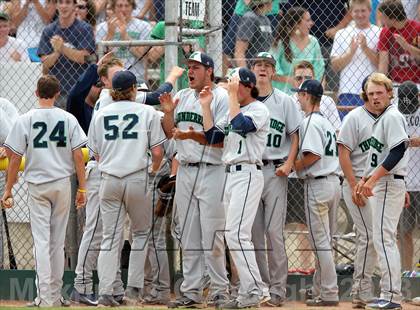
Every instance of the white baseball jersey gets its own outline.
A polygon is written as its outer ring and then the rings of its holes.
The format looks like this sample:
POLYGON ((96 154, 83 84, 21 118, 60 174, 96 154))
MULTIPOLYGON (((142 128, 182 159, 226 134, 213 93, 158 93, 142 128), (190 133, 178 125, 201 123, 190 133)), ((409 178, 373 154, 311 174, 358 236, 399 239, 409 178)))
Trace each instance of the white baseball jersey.
POLYGON ((313 178, 319 176, 326 176, 332 174, 338 174, 339 168, 338 151, 336 141, 336 133, 335 129, 320 112, 315 112, 307 115, 302 122, 299 131, 299 145, 300 145, 298 158, 302 158, 304 153, 308 152, 320 156, 319 160, 309 167, 297 172, 298 176, 301 178, 313 178))
POLYGON ((99 156, 99 171, 121 178, 137 171, 147 168, 148 164, 147 154, 147 150, 152 148, 164 142, 166 138, 162 128, 159 115, 152 107, 144 105, 139 105, 130 101, 119 101, 98 110, 95 117, 92 120, 88 136, 88 147, 94 154, 99 156), (134 154, 128 158, 127 154, 134 154))
POLYGON ((234 131, 230 122, 230 117, 228 112, 216 125, 217 128, 225 133, 224 145, 222 161, 226 164, 238 164, 245 163, 262 165, 262 156, 265 148, 267 136, 269 128, 269 111, 267 107, 259 101, 254 101, 240 108, 243 115, 251 118, 256 129, 256 132, 249 132, 244 136, 234 131))
POLYGON ((297 106, 291 97, 277 89, 274 90, 263 102, 269 110, 270 116, 269 132, 267 136, 267 141, 265 150, 263 154, 263 159, 267 160, 284 159, 288 156, 291 143, 290 135, 297 131, 302 120, 302 116, 297 106))
POLYGON ((9 132, 13 125, 19 115, 17 110, 13 104, 8 100, 3 98, 0 98, 0 145, 2 145, 5 141, 9 132))
POLYGON ((352 165, 354 175, 359 177, 363 176, 363 174, 368 156, 370 147, 370 140, 372 133, 372 127, 375 121, 375 117, 367 111, 365 107, 361 106, 349 112, 344 119, 340 132, 338 136, 337 143, 341 144, 347 148, 350 152, 350 158, 352 165))
MULTIPOLYGON (((420 191, 420 147, 411 147, 405 152, 409 152, 408 173, 406 180, 407 190, 410 191, 420 191)), ((410 137, 420 137, 420 108, 413 114, 405 115, 408 126, 407 130, 410 137)))
MULTIPOLYGON (((201 106, 198 97, 198 93, 192 89, 188 88, 180 91, 176 94, 175 98, 179 98, 179 102, 174 113, 176 127, 184 131, 188 130, 191 125, 195 131, 203 131, 203 119, 201 106)), ((202 162, 214 164, 221 164, 222 149, 209 146, 205 146, 193 140, 190 139, 186 140, 177 140, 176 145, 177 153, 176 158, 181 163, 193 163, 202 162)), ((210 107, 212 112, 213 120, 215 124, 225 116, 228 110, 228 98, 227 91, 220 87, 216 87, 212 90, 213 94, 213 100, 210 107)))
POLYGON ((36 184, 40 184, 53 181, 70 176, 74 173, 74 164, 72 152, 86 144, 87 138, 75 117, 69 113, 59 108, 53 107, 51 108, 39 108, 31 110, 21 116, 17 119, 8 136, 4 145, 17 154, 23 156, 25 153, 26 159, 24 177, 25 181, 36 184))
MULTIPOLYGON (((370 147, 369 156, 365 168, 364 176, 368 176, 372 175, 375 169, 382 164, 388 155, 391 149, 403 142, 408 144, 409 140, 407 132, 407 123, 404 116, 400 113, 395 105, 390 104, 386 109, 376 120, 373 126, 372 132, 372 136, 370 140, 370 147)), ((406 151, 403 157, 389 173, 403 176, 407 176, 407 169, 409 154, 410 153, 406 151)))

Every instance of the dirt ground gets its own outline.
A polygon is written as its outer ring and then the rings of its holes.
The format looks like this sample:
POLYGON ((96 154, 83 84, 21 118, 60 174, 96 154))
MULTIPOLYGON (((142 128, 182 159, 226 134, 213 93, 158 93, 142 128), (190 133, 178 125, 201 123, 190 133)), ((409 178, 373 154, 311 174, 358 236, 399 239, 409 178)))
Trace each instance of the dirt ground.
MULTIPOLYGON (((21 309, 19 308, 25 309, 26 302, 18 301, 14 301, 0 300, 0 309, 4 309, 11 308, 14 310, 21 309)), ((308 307, 302 302, 287 302, 284 306, 277 309, 287 309, 304 310, 315 309, 319 310, 323 308, 317 307, 308 307)), ((339 306, 335 307, 330 307, 327 309, 352 309, 351 302, 340 302, 339 306)), ((408 310, 420 310, 420 306, 411 305, 407 303, 403 303, 403 309, 408 310)), ((160 309, 168 309, 164 306, 152 306, 144 305, 144 308, 136 307, 145 310, 160 309)), ((74 308, 78 310, 90 309, 91 310, 95 308, 91 307, 83 307, 75 304, 71 307, 66 309, 74 308)), ((276 308, 270 307, 261 307, 260 309, 270 310, 274 310, 276 308)), ((133 309, 133 307, 119 307, 118 309, 124 310, 127 309, 133 309)), ((62 308, 48 308, 51 309, 64 309, 62 308)))

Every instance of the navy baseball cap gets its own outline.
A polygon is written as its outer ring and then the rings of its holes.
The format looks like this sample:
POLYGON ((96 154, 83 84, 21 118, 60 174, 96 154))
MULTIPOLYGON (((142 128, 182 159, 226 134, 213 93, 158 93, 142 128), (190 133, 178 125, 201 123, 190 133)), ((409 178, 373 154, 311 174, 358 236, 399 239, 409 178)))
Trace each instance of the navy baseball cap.
POLYGON ((368 76, 366 76, 362 82, 362 91, 365 92, 366 92, 367 82, 370 76, 369 74, 368 76))
POLYGON ((193 52, 190 56, 187 61, 194 61, 199 63, 207 67, 214 69, 214 62, 212 58, 206 54, 201 52, 193 52))
POLYGON ((240 82, 246 84, 252 84, 252 86, 255 86, 256 84, 256 77, 254 73, 250 70, 247 68, 243 67, 239 67, 234 69, 228 74, 228 78, 238 77, 240 82))
POLYGON ((259 52, 253 59, 252 63, 254 66, 256 62, 261 61, 266 61, 273 65, 275 68, 276 64, 276 61, 272 54, 271 54, 267 52, 259 52))
POLYGON ((115 90, 119 90, 119 91, 128 89, 134 85, 137 85, 137 80, 135 75, 131 72, 126 70, 124 70, 116 72, 112 79, 112 88, 115 90))
POLYGON ((291 90, 295 92, 305 92, 319 98, 321 98, 323 94, 323 88, 320 82, 316 80, 305 80, 301 85, 299 88, 292 88, 291 90))

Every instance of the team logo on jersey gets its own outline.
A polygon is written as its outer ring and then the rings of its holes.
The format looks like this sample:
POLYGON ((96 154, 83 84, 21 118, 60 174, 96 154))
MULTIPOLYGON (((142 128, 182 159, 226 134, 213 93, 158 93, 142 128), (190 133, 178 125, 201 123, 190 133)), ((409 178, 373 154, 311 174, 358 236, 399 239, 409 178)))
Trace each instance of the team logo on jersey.
POLYGON ((370 140, 370 146, 372 147, 380 153, 382 153, 382 152, 384 145, 383 143, 382 143, 374 137, 371 137, 370 140))
POLYGON ((363 153, 369 150, 370 148, 370 142, 371 138, 367 139, 366 140, 361 142, 359 145, 359 146, 361 149, 363 153))
POLYGON ((270 119, 270 128, 274 129, 281 133, 283 133, 284 132, 285 124, 280 121, 274 119, 270 119))
POLYGON ((228 125, 224 127, 224 135, 227 136, 228 136, 230 132, 234 132, 244 137, 246 136, 242 134, 241 131, 238 131, 233 128, 232 124, 228 124, 228 125))
POLYGON ((203 125, 203 117, 200 115, 196 113, 192 112, 178 112, 176 116, 176 124, 180 123, 181 122, 191 122, 196 123, 200 125, 203 125))

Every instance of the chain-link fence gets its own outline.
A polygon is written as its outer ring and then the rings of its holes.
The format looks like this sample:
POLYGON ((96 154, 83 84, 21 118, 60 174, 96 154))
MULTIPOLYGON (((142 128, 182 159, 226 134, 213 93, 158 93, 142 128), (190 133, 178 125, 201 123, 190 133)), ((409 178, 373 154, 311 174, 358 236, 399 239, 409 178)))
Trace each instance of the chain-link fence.
MULTIPOLYGON (((362 0, 347 1, 327 0, 276 0, 272 1, 254 0, 221 1, 205 0, 178 1, 174 0, 154 0, 152 7, 145 6, 146 1, 123 0, 93 1, 78 0, 77 5, 61 0, 57 3, 46 0, 14 0, 0 3, 3 11, 9 14, 0 16, 0 60, 2 64, 0 75, 0 96, 11 101, 21 114, 36 106, 35 87, 37 77, 48 72, 58 76, 63 87, 59 105, 64 108, 71 89, 92 60, 88 55, 98 53, 97 44, 102 41, 163 40, 174 49, 151 44, 107 47, 102 51, 113 50, 116 56, 125 60, 125 66, 147 81, 151 89, 156 89, 165 79, 165 74, 173 63, 185 67, 185 61, 194 50, 206 51, 215 58, 215 74, 221 78, 234 66, 252 66, 252 60, 258 52, 270 52, 277 61, 272 85, 296 98, 291 89, 300 85, 304 79, 317 79, 323 82, 325 94, 321 102, 321 111, 338 131, 345 116, 352 108, 364 104, 359 96, 363 79, 372 72, 380 70, 387 72, 395 84, 396 94, 399 84, 409 79, 420 85, 420 65, 418 51, 420 43, 418 0, 402 1, 403 12, 398 5, 378 7, 378 1, 362 0), (76 22, 66 13, 70 10, 88 23, 76 22), (405 27, 397 30, 390 23, 395 20, 405 27), (16 34, 16 38, 7 37, 7 33, 16 34), (305 60, 309 65, 298 67, 305 60), (394 30, 384 31, 385 25, 394 30), (178 20, 176 11, 182 16, 178 20), (192 39, 199 44, 192 44, 192 39)), ((285 236, 290 269, 305 273, 314 268, 314 256, 309 250, 308 231, 304 215, 303 186, 297 179, 290 178, 285 236)), ((410 147, 411 158, 408 171, 407 186, 411 194, 411 206, 403 211, 399 232, 403 270, 411 270, 420 256, 420 237, 417 221, 420 210, 420 151, 410 147)), ((21 181, 16 187, 16 207, 7 213, 11 238, 19 269, 34 269, 27 203, 27 189, 21 181)), ((351 262, 354 257, 355 240, 351 218, 343 201, 339 208, 337 222, 336 254, 337 262, 351 262)), ((66 247, 67 256, 74 256, 84 223, 82 210, 70 230, 80 232, 71 234, 72 244, 66 247)), ((410 136, 420 136, 420 115, 418 111, 406 115, 410 136)), ((8 269, 7 248, 3 230, 3 266, 8 269)), ((186 72, 177 84, 178 89, 189 87, 186 72)))

